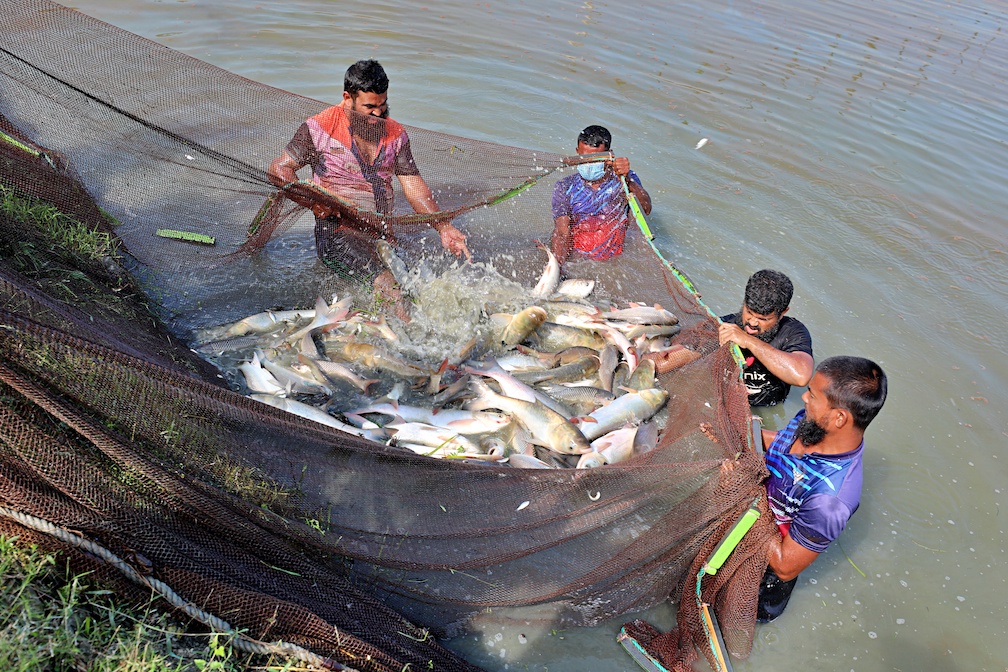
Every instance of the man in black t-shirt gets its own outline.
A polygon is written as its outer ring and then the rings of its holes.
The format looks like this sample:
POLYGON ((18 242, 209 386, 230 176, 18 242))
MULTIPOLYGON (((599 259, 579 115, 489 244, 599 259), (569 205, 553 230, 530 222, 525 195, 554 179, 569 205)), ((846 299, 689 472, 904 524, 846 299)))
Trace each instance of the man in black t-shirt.
POLYGON ((739 313, 723 316, 719 331, 720 345, 735 342, 740 348, 745 360, 743 380, 747 387, 750 406, 768 406, 778 404, 786 398, 791 386, 806 386, 814 373, 811 335, 799 320, 783 315, 788 311, 794 288, 789 278, 779 271, 765 269, 754 273, 747 282, 743 305, 739 313))

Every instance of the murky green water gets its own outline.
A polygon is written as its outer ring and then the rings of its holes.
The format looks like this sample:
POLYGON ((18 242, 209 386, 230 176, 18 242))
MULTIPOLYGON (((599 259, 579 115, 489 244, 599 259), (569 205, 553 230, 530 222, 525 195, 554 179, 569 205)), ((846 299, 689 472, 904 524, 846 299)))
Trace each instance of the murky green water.
MULTIPOLYGON (((74 7, 260 82, 324 100, 338 101, 345 66, 361 57, 377 57, 391 74, 394 117, 407 124, 512 145, 568 153, 580 128, 598 122, 613 130, 615 151, 628 155, 655 200, 651 224, 663 253, 688 272, 710 306, 722 313, 738 308, 745 279, 761 267, 787 271, 797 287, 791 311, 812 330, 817 358, 855 353, 880 361, 890 377, 890 399, 868 433, 863 504, 840 540, 805 572, 784 618, 758 629, 753 655, 735 670, 783 669, 796 661, 811 670, 1004 670, 1008 659, 1006 636, 1005 526, 999 508, 1005 502, 1008 375, 1004 305, 1008 301, 1006 121, 1008 117, 1008 12, 937 2, 742 3, 729 0, 687 4, 574 2, 381 2, 80 0, 74 7)), ((578 632, 554 632, 546 625, 507 629, 491 624, 456 645, 489 670, 637 670, 613 639, 619 624, 578 632)), ((801 406, 794 392, 784 409, 764 414, 769 427, 779 426, 801 406)), ((668 628, 668 610, 658 609, 647 617, 668 628)))

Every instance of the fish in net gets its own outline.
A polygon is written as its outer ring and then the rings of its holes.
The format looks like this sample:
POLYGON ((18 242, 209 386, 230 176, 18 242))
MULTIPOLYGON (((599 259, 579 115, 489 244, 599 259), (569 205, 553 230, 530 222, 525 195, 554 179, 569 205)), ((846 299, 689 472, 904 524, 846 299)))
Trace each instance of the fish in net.
MULTIPOLYGON (((592 625, 672 599, 679 600, 678 630, 652 639, 668 666, 688 665, 706 638, 691 592, 699 566, 726 528, 760 493, 765 466, 752 448, 749 405, 731 351, 718 345, 716 320, 682 276, 638 237, 614 264, 571 263, 566 269, 619 307, 630 301, 663 306, 677 315, 680 327, 670 344, 697 354, 694 361, 657 370, 667 417, 652 449, 623 462, 590 469, 517 469, 412 454, 251 400, 194 350, 200 330, 241 319, 254 311, 309 308, 318 296, 352 296, 357 307, 374 300, 365 277, 345 278, 315 259, 313 217, 288 195, 302 189, 353 219, 374 240, 392 234, 409 270, 428 265, 439 279, 466 266, 443 251, 429 221, 447 217, 467 236, 476 262, 521 286, 528 295, 543 266, 535 241, 549 236, 548 194, 566 164, 564 157, 407 127, 416 164, 437 198, 440 213, 417 215, 398 197, 389 213, 357 207, 300 182, 281 189, 268 178, 268 164, 303 121, 330 106, 256 83, 58 5, 41 0, 2 1, 5 42, 0 48, 0 174, 4 187, 23 197, 48 200, 90 231, 110 235, 112 252, 86 253, 8 211, 0 216, 0 388, 3 392, 0 499, 4 533, 60 550, 78 567, 93 569, 130 598, 155 592, 185 614, 194 606, 258 643, 290 643, 332 665, 365 670, 400 670, 408 664, 458 670, 474 669, 434 639, 462 632, 474 616, 490 608, 502 617, 534 610, 563 625, 592 625), (729 478, 719 474, 724 459, 739 459, 729 478)), ((730 653, 745 657, 751 648, 763 544, 772 529, 759 520, 717 575, 703 581, 704 602, 714 605, 730 653)), ((452 328, 428 338, 429 323, 414 318, 417 341, 470 341, 465 325, 484 318, 475 303, 459 307, 452 328)))

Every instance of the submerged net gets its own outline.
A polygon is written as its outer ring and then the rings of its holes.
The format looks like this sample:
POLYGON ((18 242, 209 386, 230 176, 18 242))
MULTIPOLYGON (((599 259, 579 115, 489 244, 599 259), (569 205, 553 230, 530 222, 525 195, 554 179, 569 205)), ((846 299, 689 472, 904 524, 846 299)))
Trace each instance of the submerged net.
MULTIPOLYGON (((427 635, 456 635, 479 612, 527 618, 530 613, 563 625, 590 625, 681 596, 677 630, 662 635, 638 623, 637 633, 669 667, 687 668, 698 650, 710 652, 693 594, 698 568, 731 522, 757 498, 765 471, 751 444, 749 403, 732 353, 718 346, 716 321, 681 276, 631 232, 625 254, 615 263, 571 262, 567 274, 591 279, 608 300, 658 303, 677 314, 682 329, 672 340, 699 358, 657 376, 669 397, 655 448, 622 463, 591 469, 523 469, 428 457, 386 446, 256 402, 221 361, 211 362, 191 349, 215 327, 267 309, 311 307, 318 296, 354 296, 359 306, 374 302, 367 274, 338 273, 315 257, 313 219, 293 201, 269 181, 266 169, 302 122, 327 105, 252 82, 60 6, 39 0, 2 0, 4 42, 0 47, 0 179, 6 192, 52 203, 89 231, 108 235, 109 249, 66 252, 85 235, 62 224, 33 227, 11 207, 0 213, 0 531, 65 553, 72 564, 93 570, 132 597, 158 591, 187 615, 213 616, 253 641, 293 644, 336 667, 383 671, 430 664, 447 671, 473 669, 427 635), (730 476, 720 476, 721 462, 739 458, 730 476)), ((413 322, 402 330, 402 352, 434 368, 443 359, 461 365, 467 342, 484 335, 488 303, 514 312, 531 302, 529 289, 542 269, 543 255, 533 244, 550 236, 549 196, 564 158, 407 127, 416 163, 442 209, 468 237, 476 262, 464 265, 442 251, 429 217, 415 217, 400 192, 387 213, 322 194, 321 199, 376 235, 394 233, 408 268, 420 269, 413 322)), ((720 571, 702 582, 702 599, 714 605, 730 652, 745 657, 752 646, 757 585, 764 569, 763 543, 772 529, 765 514, 720 571)))

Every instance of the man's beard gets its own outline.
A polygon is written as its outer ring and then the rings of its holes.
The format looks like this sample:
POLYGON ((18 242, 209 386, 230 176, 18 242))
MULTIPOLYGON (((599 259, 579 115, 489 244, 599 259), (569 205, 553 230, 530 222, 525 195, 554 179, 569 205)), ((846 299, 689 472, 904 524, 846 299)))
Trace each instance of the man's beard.
POLYGON ((381 115, 370 115, 353 111, 351 118, 351 126, 353 135, 367 142, 378 142, 384 134, 386 126, 385 121, 390 113, 387 106, 381 115))
POLYGON ((804 446, 809 447, 814 446, 820 443, 825 439, 828 431, 816 421, 806 416, 799 423, 795 431, 795 438, 800 441, 804 446))
MULTIPOLYGON (((758 339, 768 343, 772 341, 779 331, 781 324, 779 319, 776 324, 767 331, 754 334, 758 339)), ((737 314, 735 321, 736 325, 745 330, 745 324, 742 317, 742 309, 737 314)))

